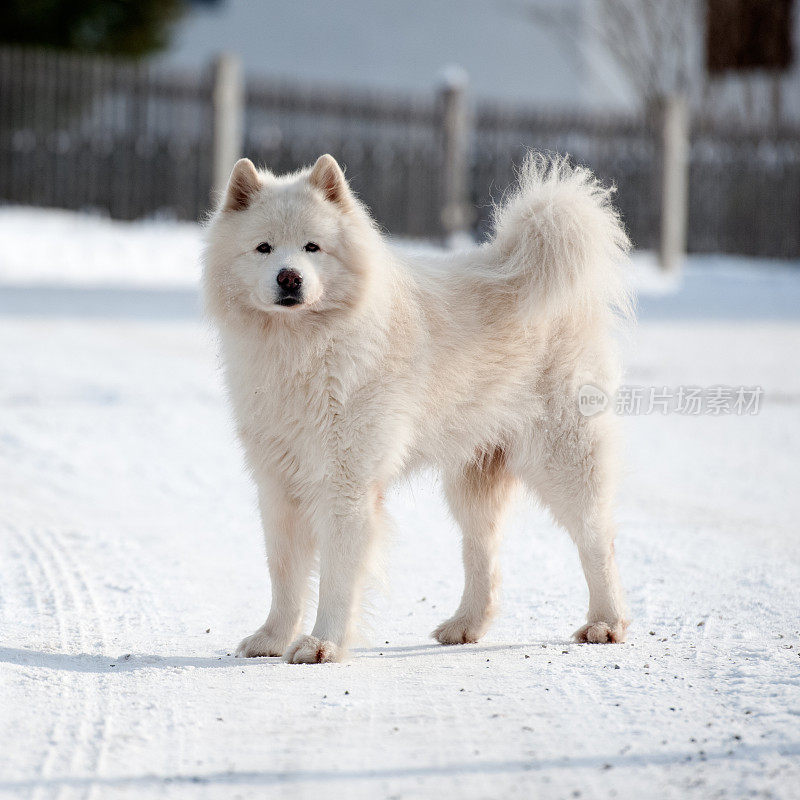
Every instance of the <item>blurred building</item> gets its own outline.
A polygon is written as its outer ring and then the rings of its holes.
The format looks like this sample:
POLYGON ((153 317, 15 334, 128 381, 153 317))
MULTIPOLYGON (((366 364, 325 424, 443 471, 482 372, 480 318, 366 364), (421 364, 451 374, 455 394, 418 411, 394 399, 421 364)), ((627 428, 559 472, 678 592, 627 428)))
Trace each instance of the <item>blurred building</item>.
POLYGON ((552 107, 571 108, 618 104, 626 100, 619 79, 598 82, 581 52, 586 18, 581 3, 547 1, 560 7, 571 36, 564 38, 528 17, 525 0, 431 0, 410 3, 396 0, 306 0, 296 3, 283 0, 220 0, 196 4, 175 30, 172 45, 165 58, 169 63, 201 67, 220 49, 240 54, 246 70, 256 74, 317 84, 341 84, 391 90, 431 91, 444 68, 457 64, 467 72, 474 96, 552 107))
POLYGON ((201 68, 220 50, 240 54, 246 70, 254 74, 316 84, 347 85, 390 90, 429 91, 445 67, 457 64, 467 72, 473 96, 553 109, 626 110, 641 105, 641 89, 636 82, 643 70, 636 65, 626 71, 610 51, 616 46, 603 35, 612 23, 609 12, 620 8, 622 19, 643 15, 634 27, 650 28, 653 41, 638 41, 620 29, 617 44, 639 46, 644 56, 661 60, 661 70, 682 72, 694 107, 719 118, 758 123, 777 114, 786 121, 800 120, 800 65, 797 60, 780 72, 762 69, 708 72, 704 54, 706 15, 741 14, 738 4, 787 6, 794 52, 800 52, 800 14, 793 13, 793 0, 644 0, 429 0, 415 3, 392 0, 305 0, 299 4, 282 0, 205 0, 196 3, 175 30, 171 47, 161 59, 172 64, 201 68))

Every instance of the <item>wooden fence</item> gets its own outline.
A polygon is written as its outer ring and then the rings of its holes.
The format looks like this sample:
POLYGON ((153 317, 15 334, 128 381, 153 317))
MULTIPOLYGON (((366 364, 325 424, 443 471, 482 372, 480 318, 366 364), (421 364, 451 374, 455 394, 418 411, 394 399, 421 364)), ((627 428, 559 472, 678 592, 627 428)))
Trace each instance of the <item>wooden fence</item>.
POLYGON ((208 164, 211 152, 211 73, 182 73, 104 59, 0 47, 0 199, 8 202, 100 211, 126 220, 163 213, 182 219, 196 219, 208 205, 210 179, 208 164))
MULTIPOLYGON (((197 220, 210 206, 215 173, 234 148, 276 171, 292 170, 329 151, 345 166, 353 186, 385 228, 396 235, 441 238, 465 225, 480 237, 487 232, 491 205, 513 181, 513 170, 529 147, 566 153, 618 187, 617 201, 636 246, 656 249, 662 239, 663 131, 658 118, 589 114, 558 114, 485 102, 469 105, 452 84, 431 95, 389 94, 328 87, 308 87, 253 78, 244 79, 239 92, 220 93, 220 66, 189 72, 113 60, 0 47, 0 202, 95 210, 128 220, 152 215, 197 220), (219 131, 228 118, 234 125, 233 131, 219 131), (219 110, 220 96, 227 98, 222 116, 219 110)), ((725 252, 800 258, 800 128, 749 130, 694 122, 688 144, 688 249, 699 252, 725 252)), ((235 69, 225 79, 236 81, 235 69)))

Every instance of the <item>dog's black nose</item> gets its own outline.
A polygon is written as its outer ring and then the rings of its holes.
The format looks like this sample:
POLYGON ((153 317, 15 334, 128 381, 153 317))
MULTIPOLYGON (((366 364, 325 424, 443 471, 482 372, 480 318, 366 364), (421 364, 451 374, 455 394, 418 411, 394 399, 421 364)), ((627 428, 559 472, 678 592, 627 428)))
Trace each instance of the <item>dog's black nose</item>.
POLYGON ((294 270, 288 269, 281 269, 277 276, 277 284, 286 292, 295 293, 299 290, 302 283, 302 276, 294 270))

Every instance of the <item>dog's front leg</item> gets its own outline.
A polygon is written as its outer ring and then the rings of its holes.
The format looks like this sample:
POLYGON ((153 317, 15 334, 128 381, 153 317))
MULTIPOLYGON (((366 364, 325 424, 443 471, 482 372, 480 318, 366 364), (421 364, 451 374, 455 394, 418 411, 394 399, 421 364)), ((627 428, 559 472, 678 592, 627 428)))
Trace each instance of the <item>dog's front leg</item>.
POLYGON ((344 656, 361 596, 364 578, 375 541, 379 520, 378 499, 369 497, 349 505, 346 509, 339 508, 325 519, 319 534, 320 554, 320 571, 319 602, 315 624, 311 634, 302 636, 294 642, 284 655, 288 663, 321 663, 341 660, 344 656))
POLYGON ((236 651, 237 657, 282 656, 296 635, 300 624, 314 555, 314 543, 309 523, 301 515, 296 503, 291 502, 283 492, 261 480, 259 486, 259 505, 263 524, 271 583, 272 601, 267 620, 256 632, 242 640, 236 651))

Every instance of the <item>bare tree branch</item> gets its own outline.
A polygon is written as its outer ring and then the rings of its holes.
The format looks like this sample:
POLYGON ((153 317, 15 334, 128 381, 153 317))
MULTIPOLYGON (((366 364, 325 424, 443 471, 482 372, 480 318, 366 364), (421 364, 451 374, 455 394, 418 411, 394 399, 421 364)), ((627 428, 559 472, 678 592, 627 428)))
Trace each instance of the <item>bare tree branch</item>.
POLYGON ((537 23, 554 29, 587 57, 592 38, 597 41, 628 83, 641 105, 645 107, 667 94, 675 92, 702 94, 702 72, 693 68, 701 30, 701 0, 593 0, 590 14, 584 27, 574 25, 575 15, 583 7, 579 4, 564 2, 555 5, 547 0, 506 0, 509 4, 537 23))

